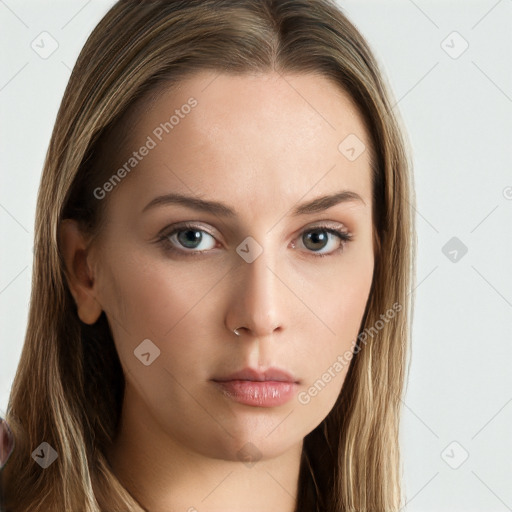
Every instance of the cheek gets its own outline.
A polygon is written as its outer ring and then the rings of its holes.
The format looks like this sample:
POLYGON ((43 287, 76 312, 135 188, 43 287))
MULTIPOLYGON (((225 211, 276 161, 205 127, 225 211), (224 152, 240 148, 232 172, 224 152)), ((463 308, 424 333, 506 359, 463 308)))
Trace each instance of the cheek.
POLYGON ((104 278, 101 295, 109 313, 111 326, 119 355, 125 366, 131 370, 140 369, 140 363, 134 356, 134 352, 143 341, 148 339, 157 346, 160 351, 158 357, 152 365, 152 378, 146 384, 155 379, 154 385, 161 389, 157 381, 162 378, 171 378, 164 373, 157 377, 156 369, 167 370, 181 380, 186 379, 190 374, 200 378, 205 370, 198 366, 198 354, 207 359, 214 358, 218 350, 217 345, 205 343, 205 333, 210 325, 215 325, 218 305, 213 298, 215 294, 215 285, 222 277, 222 273, 199 271, 197 264, 191 265, 194 269, 185 271, 177 265, 163 258, 149 258, 141 254, 138 258, 132 248, 130 259, 118 258, 119 264, 110 267, 104 278))
POLYGON ((353 339, 357 336, 359 327, 362 320, 368 299, 371 286, 372 274, 368 272, 355 273, 355 272, 339 280, 339 284, 331 293, 330 299, 325 302, 326 317, 338 343, 345 344, 349 339, 353 339))
POLYGON ((204 310, 209 298, 213 297, 215 284, 221 279, 222 275, 216 268, 211 272, 201 271, 196 264, 190 264, 190 270, 162 257, 150 257, 141 253, 138 258, 131 248, 132 257, 117 264, 108 273, 102 291, 103 300, 126 327, 126 330, 141 337, 154 337, 159 341, 164 342, 185 327, 196 310, 204 310))
POLYGON ((369 297, 373 276, 374 265, 373 256, 370 251, 358 250, 341 257, 340 263, 330 267, 326 266, 316 271, 316 280, 312 276, 308 277, 307 289, 304 289, 304 302, 309 305, 317 318, 309 318, 313 321, 309 330, 314 329, 322 339, 322 347, 332 354, 332 350, 337 350, 345 346, 357 337, 358 332, 369 297))
MULTIPOLYGON (((353 352, 369 296, 373 275, 373 258, 362 255, 357 262, 347 262, 346 266, 330 276, 328 283, 318 292, 310 296, 309 303, 314 305, 322 322, 316 319, 308 329, 309 336, 302 338, 307 345, 306 351, 308 363, 301 391, 297 397, 299 404, 304 407, 312 418, 325 417, 334 405, 341 390, 353 356, 353 352)), ((354 253, 354 260, 358 259, 354 253)))

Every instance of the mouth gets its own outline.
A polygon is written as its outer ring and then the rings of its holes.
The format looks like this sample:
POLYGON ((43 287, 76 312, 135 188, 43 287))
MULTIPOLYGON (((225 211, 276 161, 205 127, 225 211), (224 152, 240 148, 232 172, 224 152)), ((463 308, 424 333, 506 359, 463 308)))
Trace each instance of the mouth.
POLYGON ((276 407, 284 404, 291 400, 296 393, 298 385, 301 383, 289 373, 283 370, 275 368, 271 368, 263 372, 250 368, 246 368, 242 370, 226 376, 213 378, 212 381, 225 397, 240 404, 256 407, 276 407))

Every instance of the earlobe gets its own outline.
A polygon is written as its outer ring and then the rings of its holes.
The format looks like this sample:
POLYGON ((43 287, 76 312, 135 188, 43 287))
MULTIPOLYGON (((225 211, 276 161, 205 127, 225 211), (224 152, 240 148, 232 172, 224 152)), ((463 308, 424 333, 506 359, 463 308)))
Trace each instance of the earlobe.
POLYGON ((89 253, 86 238, 77 221, 70 219, 64 219, 59 226, 59 245, 65 265, 65 273, 68 286, 77 306, 78 315, 81 321, 87 324, 94 324, 101 314, 102 308, 95 295, 95 277, 90 266, 88 261, 89 253))

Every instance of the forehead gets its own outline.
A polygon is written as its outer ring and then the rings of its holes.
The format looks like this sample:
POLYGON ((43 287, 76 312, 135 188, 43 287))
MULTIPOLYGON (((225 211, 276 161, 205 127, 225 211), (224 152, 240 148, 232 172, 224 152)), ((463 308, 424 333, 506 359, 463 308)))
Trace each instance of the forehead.
POLYGON ((307 194, 311 197, 342 188, 354 190, 371 203, 370 178, 370 142, 364 121, 351 97, 330 79, 317 74, 225 74, 212 71, 201 71, 160 92, 122 126, 128 134, 127 143, 117 165, 125 164, 132 153, 145 145, 152 147, 129 174, 132 189, 145 199, 158 193, 179 191, 239 200, 260 209, 272 204, 277 206, 285 202, 294 202, 307 194), (352 145, 359 154, 356 158, 345 151, 352 145), (258 196, 265 196, 266 201, 259 203, 258 196))

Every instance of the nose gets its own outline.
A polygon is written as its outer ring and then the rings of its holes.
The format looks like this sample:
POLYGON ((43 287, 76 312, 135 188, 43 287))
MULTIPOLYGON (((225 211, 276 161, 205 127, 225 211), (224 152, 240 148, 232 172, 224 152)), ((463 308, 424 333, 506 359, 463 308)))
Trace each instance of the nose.
POLYGON ((229 330, 237 329, 240 334, 250 334, 255 337, 265 337, 283 329, 284 315, 284 306, 286 299, 286 286, 280 279, 276 271, 272 269, 274 259, 264 250, 253 262, 249 263, 242 261, 235 267, 233 276, 234 288, 232 295, 232 301, 226 319, 226 324, 229 330))

